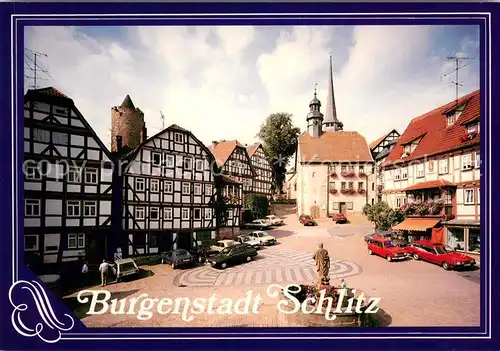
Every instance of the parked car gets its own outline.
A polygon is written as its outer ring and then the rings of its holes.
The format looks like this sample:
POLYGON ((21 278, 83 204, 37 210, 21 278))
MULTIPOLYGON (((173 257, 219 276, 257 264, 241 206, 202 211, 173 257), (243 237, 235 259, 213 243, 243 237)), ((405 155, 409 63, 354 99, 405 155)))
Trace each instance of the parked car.
POLYGON ((250 228, 263 230, 268 228, 271 227, 271 222, 265 219, 256 219, 258 220, 253 220, 253 221, 249 223, 245 223, 244 226, 246 228, 250 228))
POLYGON ((196 262, 195 257, 186 250, 182 249, 173 250, 161 253, 162 263, 170 264, 173 269, 183 266, 191 265, 196 262))
POLYGON ((124 259, 120 259, 115 261, 114 265, 112 265, 112 269, 116 277, 116 281, 119 282, 126 277, 132 277, 138 275, 140 271, 135 261, 131 258, 126 258, 124 259))
POLYGON ((245 243, 250 245, 256 249, 259 249, 261 246, 261 242, 255 238, 248 235, 241 235, 237 237, 238 242, 241 243, 245 243))
POLYGON ((208 253, 206 248, 202 246, 197 246, 189 250, 189 253, 194 257, 194 261, 199 263, 203 263, 206 259, 208 253))
POLYGON ((307 215, 301 215, 299 218, 299 222, 305 226, 313 226, 317 225, 317 224, 313 218, 311 216, 307 215))
POLYGON ((368 234, 364 236, 364 239, 366 243, 369 243, 372 239, 374 237, 380 237, 388 239, 391 239, 392 237, 392 232, 376 232, 374 233, 368 234))
POLYGON ((268 233, 264 231, 255 231, 247 235, 249 235, 252 238, 259 241, 262 246, 266 245, 272 245, 276 244, 276 238, 272 236, 268 233))
POLYGON ((399 260, 406 259, 408 256, 406 250, 398 246, 394 245, 390 239, 379 237, 373 237, 368 244, 368 254, 375 254, 385 258, 389 262, 395 260, 399 260))
POLYGON ((284 223, 283 219, 275 215, 269 215, 265 217, 271 224, 276 226, 283 225, 284 223))
POLYGON ((449 246, 437 243, 433 243, 428 240, 418 240, 409 244, 406 249, 415 260, 421 259, 432 263, 440 265, 446 270, 457 268, 467 267, 469 268, 474 266, 477 262, 473 258, 462 253, 457 252, 449 246))
POLYGON ((234 240, 226 239, 222 240, 220 240, 210 247, 210 252, 219 252, 228 247, 238 244, 238 242, 234 240))
POLYGON ((334 213, 332 217, 332 221, 336 223, 347 223, 347 217, 342 213, 334 213))
POLYGON ((408 246, 409 243, 405 240, 399 239, 391 239, 392 243, 395 245, 404 249, 408 246))
POLYGON ((257 255, 257 250, 248 244, 244 243, 231 246, 224 249, 219 253, 213 256, 208 259, 208 263, 213 267, 225 269, 230 265, 251 261, 253 257, 257 255))

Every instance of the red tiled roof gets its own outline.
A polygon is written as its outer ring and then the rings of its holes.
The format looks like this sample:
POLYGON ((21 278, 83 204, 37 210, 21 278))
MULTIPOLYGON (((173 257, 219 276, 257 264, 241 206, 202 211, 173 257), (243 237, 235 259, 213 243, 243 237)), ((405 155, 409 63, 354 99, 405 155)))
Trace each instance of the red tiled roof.
POLYGON ((404 190, 407 191, 418 190, 435 188, 447 186, 455 186, 457 185, 453 183, 445 180, 432 180, 434 181, 430 181, 418 183, 408 187, 404 190))
POLYGON ((53 87, 46 87, 48 88, 35 89, 31 90, 31 91, 45 95, 52 96, 67 98, 69 99, 70 98, 58 90, 53 87))
POLYGON ((300 135, 298 141, 300 152, 301 162, 362 162, 373 161, 371 153, 365 138, 357 132, 341 131, 334 131, 330 132, 323 132, 319 138, 312 138, 308 132, 305 132, 300 135))
POLYGON ((215 157, 218 167, 222 167, 230 156, 234 150, 237 146, 244 147, 236 140, 227 141, 223 141, 219 141, 208 146, 209 149, 215 157))
POLYGON ((447 126, 447 120, 444 112, 451 110, 455 105, 455 100, 433 110, 412 120, 394 147, 386 160, 385 164, 411 160, 415 159, 428 155, 434 154, 466 146, 480 144, 480 137, 478 134, 475 138, 466 141, 462 141, 462 137, 466 135, 467 130, 464 125, 479 118, 480 114, 480 90, 475 91, 460 98, 458 104, 466 102, 466 106, 456 122, 452 126, 447 126), (413 152, 403 159, 404 145, 412 141, 423 136, 413 152))
POLYGON ((253 155, 258 149, 261 145, 260 143, 256 143, 256 144, 251 145, 247 147, 247 150, 249 157, 252 157, 253 155))

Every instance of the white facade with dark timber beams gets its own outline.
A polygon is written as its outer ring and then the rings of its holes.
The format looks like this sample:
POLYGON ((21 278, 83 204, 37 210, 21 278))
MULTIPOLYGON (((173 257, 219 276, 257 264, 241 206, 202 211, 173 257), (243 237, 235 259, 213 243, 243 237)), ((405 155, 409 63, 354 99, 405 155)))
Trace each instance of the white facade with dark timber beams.
POLYGON ((271 165, 268 160, 260 143, 258 143, 247 147, 247 151, 249 156, 250 156, 252 165, 256 173, 256 176, 253 181, 253 192, 259 194, 271 197, 272 177, 273 172, 271 165))
POLYGON ((214 161, 211 153, 192 133, 176 125, 171 126, 142 143, 123 158, 128 164, 124 166, 122 181, 122 237, 120 249, 124 256, 133 256, 145 254, 152 254, 177 248, 189 249, 199 243, 215 238, 216 224, 214 206, 215 185, 214 178, 214 161))
POLYGON ((110 154, 70 98, 52 87, 27 91, 24 99, 24 252, 25 262, 35 270, 45 264, 56 264, 67 263, 85 258, 90 262, 98 262, 107 256, 107 243, 111 228, 112 178, 112 163, 110 154))

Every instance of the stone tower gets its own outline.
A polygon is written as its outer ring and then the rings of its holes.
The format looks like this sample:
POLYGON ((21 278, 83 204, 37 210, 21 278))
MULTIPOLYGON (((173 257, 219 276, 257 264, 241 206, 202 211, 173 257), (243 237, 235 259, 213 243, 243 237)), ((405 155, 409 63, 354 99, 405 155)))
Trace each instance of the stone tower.
POLYGON ((328 89, 328 94, 324 122, 323 120, 324 131, 336 131, 343 130, 343 123, 338 120, 337 115, 335 100, 333 81, 333 73, 332 56, 330 56, 330 69, 328 89))
POLYGON ((321 103, 317 97, 316 87, 314 91, 314 96, 309 104, 310 110, 308 114, 306 119, 307 123, 307 129, 311 137, 317 138, 321 135, 322 131, 323 114, 320 111, 321 103))
POLYGON ((114 106, 111 110, 112 123, 111 138, 111 151, 116 152, 124 148, 132 149, 138 146, 142 142, 147 139, 147 133, 144 118, 144 114, 140 109, 135 107, 129 95, 127 95, 120 106, 114 106))

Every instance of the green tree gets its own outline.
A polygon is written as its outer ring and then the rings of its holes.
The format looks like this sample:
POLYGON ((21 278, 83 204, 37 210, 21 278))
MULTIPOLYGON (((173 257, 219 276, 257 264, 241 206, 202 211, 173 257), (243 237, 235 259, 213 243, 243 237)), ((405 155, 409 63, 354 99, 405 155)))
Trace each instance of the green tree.
POLYGON ((245 204, 245 208, 249 209, 252 212, 253 218, 261 218, 265 217, 268 213, 269 207, 269 201, 266 196, 262 195, 254 194, 247 194, 244 198, 245 204))
POLYGON ((297 139, 300 133, 300 129, 293 126, 292 119, 292 114, 283 112, 270 114, 262 125, 257 136, 262 142, 265 154, 272 164, 273 172, 273 189, 282 192, 283 184, 285 180, 286 168, 291 156, 296 152, 297 146, 297 139))
POLYGON ((385 202, 381 201, 373 205, 367 203, 363 208, 363 213, 367 218, 367 219, 375 224, 375 229, 385 231, 404 220, 404 213, 398 209, 397 211, 393 209, 385 202))

